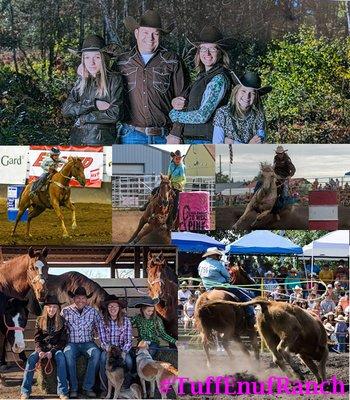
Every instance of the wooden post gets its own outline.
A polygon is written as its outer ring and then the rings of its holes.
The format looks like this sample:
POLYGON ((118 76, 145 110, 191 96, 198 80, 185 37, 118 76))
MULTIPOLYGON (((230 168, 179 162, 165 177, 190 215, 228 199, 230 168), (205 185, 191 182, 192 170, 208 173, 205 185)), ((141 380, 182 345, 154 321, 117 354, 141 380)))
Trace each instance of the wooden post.
POLYGON ((143 247, 143 276, 144 278, 148 278, 147 267, 148 259, 149 247, 143 247))
POLYGON ((140 247, 138 246, 136 247, 134 247, 134 270, 135 278, 140 278, 140 269, 141 271, 140 264, 140 247))

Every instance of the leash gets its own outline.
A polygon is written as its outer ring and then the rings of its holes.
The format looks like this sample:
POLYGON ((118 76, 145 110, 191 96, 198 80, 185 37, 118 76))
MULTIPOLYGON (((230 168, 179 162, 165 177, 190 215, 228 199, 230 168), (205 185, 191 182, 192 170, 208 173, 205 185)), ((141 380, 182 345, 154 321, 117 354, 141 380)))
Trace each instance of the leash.
POLYGON ((143 291, 137 288, 132 279, 132 278, 129 277, 128 279, 129 279, 133 287, 138 293, 143 294, 148 296, 148 292, 143 291))

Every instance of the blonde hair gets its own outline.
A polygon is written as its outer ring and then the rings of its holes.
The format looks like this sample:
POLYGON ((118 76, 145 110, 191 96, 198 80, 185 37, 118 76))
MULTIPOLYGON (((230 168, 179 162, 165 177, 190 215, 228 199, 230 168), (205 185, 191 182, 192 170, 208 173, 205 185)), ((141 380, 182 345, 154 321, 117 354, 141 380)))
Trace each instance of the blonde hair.
MULTIPOLYGON (((241 119, 245 116, 245 112, 244 111, 240 106, 237 100, 237 94, 239 90, 244 85, 238 84, 232 89, 229 101, 229 105, 231 106, 232 114, 236 117, 241 119)), ((262 109, 262 105, 260 96, 258 91, 256 90, 256 94, 251 110, 255 113, 262 109)))
MULTIPOLYGON (((105 96, 108 94, 107 81, 107 71, 105 59, 103 52, 99 52, 101 56, 101 67, 99 72, 96 76, 97 86, 96 94, 99 96, 105 96)), ((89 80, 91 80, 91 75, 87 70, 85 66, 84 59, 84 51, 81 57, 81 63, 83 67, 83 73, 81 77, 81 80, 78 86, 80 96, 82 96, 87 85, 89 80), (88 77, 85 75, 88 74, 88 77)))
MULTIPOLYGON (((228 69, 229 68, 230 60, 228 55, 226 51, 222 49, 219 45, 215 44, 214 43, 215 46, 218 50, 217 56, 217 60, 216 64, 221 63, 224 67, 228 69)), ((196 52, 194 61, 196 70, 200 73, 201 72, 205 71, 205 67, 201 60, 200 59, 200 45, 199 45, 196 52)))
MULTIPOLYGON (((44 306, 44 309, 41 316, 38 318, 37 322, 37 326, 43 331, 47 331, 48 312, 47 307, 48 306, 44 306)), ((60 306, 57 306, 58 308, 55 314, 54 319, 54 325, 55 331, 58 331, 62 329, 64 325, 64 321, 61 315, 60 314, 60 306)))

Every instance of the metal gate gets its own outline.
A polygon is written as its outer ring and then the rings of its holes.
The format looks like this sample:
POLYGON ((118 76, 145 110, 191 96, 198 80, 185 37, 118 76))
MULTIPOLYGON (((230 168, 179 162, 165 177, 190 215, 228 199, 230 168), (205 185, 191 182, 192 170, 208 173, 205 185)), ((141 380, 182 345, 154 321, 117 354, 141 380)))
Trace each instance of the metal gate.
MULTIPOLYGON (((152 190, 154 188, 160 184, 160 175, 129 175, 121 176, 112 176, 112 207, 116 209, 134 208, 138 208, 145 204, 148 200, 152 190)), ((212 211, 215 186, 215 178, 212 176, 208 177, 188 177, 186 182, 185 191, 206 191, 210 193, 210 206, 212 211)))

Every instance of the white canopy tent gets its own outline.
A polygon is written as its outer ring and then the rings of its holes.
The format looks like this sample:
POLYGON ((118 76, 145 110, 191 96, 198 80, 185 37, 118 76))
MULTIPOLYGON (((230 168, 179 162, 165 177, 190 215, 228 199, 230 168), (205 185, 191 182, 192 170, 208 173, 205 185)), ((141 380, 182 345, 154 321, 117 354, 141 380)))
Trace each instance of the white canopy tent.
POLYGON ((303 247, 303 257, 321 258, 325 258, 348 259, 350 256, 350 230, 337 230, 329 233, 318 239, 313 241, 307 245, 303 247))

